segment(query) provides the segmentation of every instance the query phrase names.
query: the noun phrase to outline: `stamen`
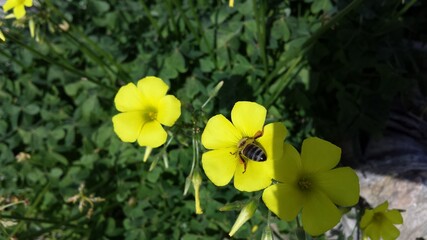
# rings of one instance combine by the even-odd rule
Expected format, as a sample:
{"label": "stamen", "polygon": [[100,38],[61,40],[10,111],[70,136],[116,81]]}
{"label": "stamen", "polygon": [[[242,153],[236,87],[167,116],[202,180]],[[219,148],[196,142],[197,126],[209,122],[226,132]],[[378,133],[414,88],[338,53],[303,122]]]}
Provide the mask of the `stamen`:
{"label": "stamen", "polygon": [[300,189],[300,190],[305,191],[309,190],[310,189],[312,184],[310,180],[306,178],[302,178],[298,181],[298,185]]}

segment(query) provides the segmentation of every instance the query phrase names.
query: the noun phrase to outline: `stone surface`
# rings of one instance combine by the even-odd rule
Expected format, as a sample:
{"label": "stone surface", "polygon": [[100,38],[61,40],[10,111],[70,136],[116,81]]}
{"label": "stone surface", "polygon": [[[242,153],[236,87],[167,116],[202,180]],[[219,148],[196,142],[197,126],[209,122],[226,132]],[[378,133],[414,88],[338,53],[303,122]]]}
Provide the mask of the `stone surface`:
{"label": "stone surface", "polygon": [[[341,145],[343,149],[343,158],[355,162],[361,163],[356,168],[360,181],[361,195],[370,206],[374,207],[388,200],[390,208],[403,210],[402,214],[404,221],[404,225],[397,225],[401,232],[399,239],[406,240],[427,239],[427,98],[415,87],[411,95],[404,101],[396,100],[391,111],[383,132],[381,136],[369,136],[368,141],[361,142],[358,148],[354,148],[354,141],[345,142]],[[345,217],[341,226],[346,235],[351,235],[355,223],[354,219]],[[356,149],[361,149],[360,154],[357,153]],[[358,236],[353,236],[355,240]]]}
{"label": "stone surface", "polygon": [[413,171],[400,174],[396,174],[392,176],[368,172],[358,171],[361,189],[361,195],[370,205],[374,207],[387,200],[390,208],[404,210],[402,214],[404,221],[404,225],[397,225],[401,232],[399,239],[414,239],[422,237],[427,239],[427,171]]}

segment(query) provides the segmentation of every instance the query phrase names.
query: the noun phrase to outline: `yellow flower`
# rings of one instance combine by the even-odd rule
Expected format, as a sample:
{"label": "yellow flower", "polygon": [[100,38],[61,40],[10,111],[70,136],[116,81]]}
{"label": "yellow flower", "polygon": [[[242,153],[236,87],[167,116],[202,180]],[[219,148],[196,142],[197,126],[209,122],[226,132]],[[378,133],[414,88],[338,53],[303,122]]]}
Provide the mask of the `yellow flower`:
{"label": "yellow flower", "polygon": [[25,10],[25,6],[27,7],[31,7],[32,5],[32,0],[7,0],[7,2],[3,5],[3,9],[5,13],[6,12],[13,8],[13,12],[16,19],[19,19],[25,16],[26,12]]}
{"label": "yellow flower", "polygon": [[229,0],[229,7],[234,7],[234,0]]}
{"label": "yellow flower", "polygon": [[[0,28],[0,40],[5,41],[6,41],[6,39],[2,31],[1,30]],[[0,25],[1,25],[1,24],[0,23]]]}
{"label": "yellow flower", "polygon": [[171,95],[165,95],[169,87],[159,78],[151,76],[142,79],[138,81],[137,85],[130,83],[120,88],[114,100],[117,110],[121,112],[113,117],[114,131],[123,142],[133,142],[137,141],[140,146],[145,146],[153,148],[158,147],[166,142],[167,134],[162,125],[170,127],[174,124],[181,114],[181,103],[177,98]]}
{"label": "yellow flower", "polygon": [[393,224],[403,224],[403,219],[400,212],[396,209],[388,210],[388,202],[386,201],[375,208],[370,210],[366,210],[361,220],[360,225],[364,234],[364,236],[368,236],[370,239],[375,240],[383,239],[386,240],[392,240],[397,239],[401,232]]}
{"label": "yellow flower", "polygon": [[344,167],[333,169],[339,162],[341,153],[341,149],[329,142],[315,137],[305,139],[302,145],[301,156],[294,147],[288,144],[284,144],[283,157],[282,161],[278,161],[277,169],[281,170],[275,173],[275,178],[279,183],[271,186],[264,190],[262,198],[267,207],[279,217],[286,221],[290,221],[294,219],[302,209],[302,224],[305,231],[314,236],[320,235],[335,226],[339,221],[341,217],[341,213],[336,205],[343,206],[352,206],[358,202],[359,194],[359,184],[357,175],[350,167]]}
{"label": "yellow flower", "polygon": [[[234,184],[235,188],[241,191],[255,191],[263,189],[271,184],[274,172],[275,160],[281,157],[282,153],[282,145],[287,133],[285,126],[280,123],[272,123],[264,126],[267,110],[262,106],[253,102],[244,102],[242,101],[235,104],[231,112],[231,122],[222,115],[218,114],[209,120],[202,134],[201,141],[204,147],[210,150],[202,155],[202,166],[208,178],[217,186],[223,186],[229,183],[234,175]],[[254,144],[264,151],[266,159],[258,161],[243,158],[241,152],[245,142]],[[259,150],[257,155],[260,156]]]}

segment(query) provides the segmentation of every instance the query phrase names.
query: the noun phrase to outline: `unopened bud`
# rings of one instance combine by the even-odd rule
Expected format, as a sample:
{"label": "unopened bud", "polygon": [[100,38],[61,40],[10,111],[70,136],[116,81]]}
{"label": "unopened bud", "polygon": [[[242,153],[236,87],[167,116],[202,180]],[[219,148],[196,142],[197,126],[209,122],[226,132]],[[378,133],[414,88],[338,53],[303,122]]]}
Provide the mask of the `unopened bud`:
{"label": "unopened bud", "polygon": [[262,232],[261,240],[273,240],[273,235],[271,229],[269,225],[267,225],[264,229],[263,234]]}
{"label": "unopened bud", "polygon": [[229,7],[233,7],[234,5],[234,0],[229,0]]}
{"label": "unopened bud", "polygon": [[217,95],[219,91],[222,87],[224,83],[224,81],[220,81],[215,87],[211,93],[209,97],[206,101],[201,107],[202,109],[207,105],[209,101]]}
{"label": "unopened bud", "polygon": [[258,199],[251,199],[242,209],[230,232],[229,235],[230,237],[234,235],[240,227],[252,217],[256,210],[258,205]]}
{"label": "unopened bud", "polygon": [[148,158],[150,155],[153,148],[147,146],[145,150],[143,161],[144,162],[145,162],[149,159]]}
{"label": "unopened bud", "polygon": [[225,205],[220,208],[219,207],[219,211],[235,211],[243,208],[245,204],[245,202],[243,201],[234,201],[236,202],[229,203]]}
{"label": "unopened bud", "polygon": [[202,214],[203,212],[200,202],[200,196],[199,192],[202,181],[202,178],[198,170],[196,169],[194,173],[193,172],[192,181],[194,190],[195,198],[195,204],[196,214]]}
{"label": "unopened bud", "polygon": [[0,29],[0,38],[4,43],[6,40],[6,39],[2,31]]}
{"label": "unopened bud", "polygon": [[30,18],[29,20],[29,24],[30,34],[33,39],[35,35],[35,23],[33,19],[34,18]]}

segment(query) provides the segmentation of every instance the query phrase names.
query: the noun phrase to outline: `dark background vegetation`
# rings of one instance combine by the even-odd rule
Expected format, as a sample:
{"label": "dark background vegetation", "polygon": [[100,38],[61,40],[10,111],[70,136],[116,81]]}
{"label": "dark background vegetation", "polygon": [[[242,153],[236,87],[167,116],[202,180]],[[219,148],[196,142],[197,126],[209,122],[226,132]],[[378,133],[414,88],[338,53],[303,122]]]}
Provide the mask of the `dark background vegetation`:
{"label": "dark background vegetation", "polygon": [[[421,116],[426,110],[411,104],[412,91],[417,90],[425,97],[427,90],[425,79],[427,6],[424,1],[355,1],[339,0],[235,1],[235,8],[229,8],[226,1],[142,1],[96,0],[36,2],[23,21],[2,20],[1,28],[8,40],[0,46],[0,197],[14,196],[28,201],[27,207],[22,205],[0,212],[0,219],[19,219],[18,225],[2,230],[4,236],[16,236],[20,239],[147,239],[225,239],[238,212],[221,213],[216,209],[227,203],[248,198],[252,194],[236,192],[232,187],[217,188],[204,177],[201,196],[204,215],[195,215],[193,195],[183,196],[184,185],[192,164],[192,131],[197,128],[203,129],[206,119],[220,112],[228,116],[233,104],[239,100],[256,101],[269,109],[268,121],[283,121],[291,132],[288,141],[298,146],[306,136],[316,135],[340,145],[344,142],[362,151],[365,139],[381,134],[390,110],[398,101]],[[134,82],[147,75],[159,76],[171,86],[170,92],[182,101],[183,115],[172,131],[175,137],[167,152],[169,166],[154,156],[143,164],[144,149],[132,144],[120,142],[113,131],[111,117],[117,113],[112,102],[119,87],[129,82]],[[96,203],[92,217],[88,219],[85,211],[79,212],[77,204],[66,203],[67,198],[77,194],[79,185],[84,182],[86,186],[85,194],[105,198],[106,202]],[[254,218],[237,233],[236,238],[259,238],[266,223],[266,209],[261,206]],[[201,114],[200,109],[217,83],[224,80],[224,85],[214,100],[210,101]],[[283,234],[294,231],[296,224],[276,221],[277,229]],[[36,37],[31,39],[27,26],[29,18],[36,22]],[[21,152],[29,153],[32,158],[17,162],[16,156]],[[346,164],[358,164],[356,157]],[[153,162],[158,164],[149,171]]]}

